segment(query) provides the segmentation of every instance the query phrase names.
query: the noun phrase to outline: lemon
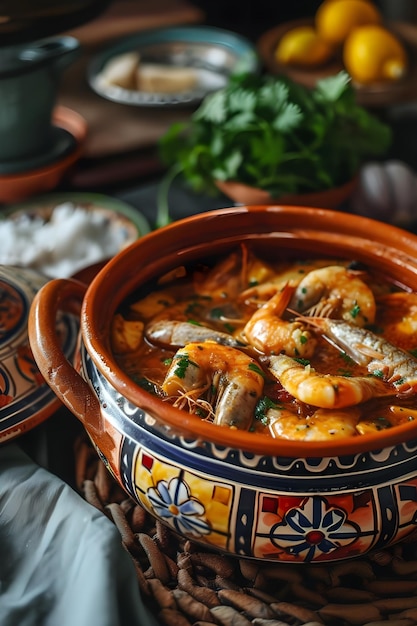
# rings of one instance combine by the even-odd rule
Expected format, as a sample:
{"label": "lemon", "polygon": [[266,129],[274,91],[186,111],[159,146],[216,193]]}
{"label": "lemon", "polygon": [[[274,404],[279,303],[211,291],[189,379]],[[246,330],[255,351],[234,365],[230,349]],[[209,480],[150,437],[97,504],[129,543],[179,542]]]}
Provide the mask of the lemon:
{"label": "lemon", "polygon": [[331,46],[319,36],[313,26],[306,25],[293,28],[285,33],[281,38],[275,50],[275,58],[279,63],[292,65],[307,66],[315,66],[320,65],[329,59],[333,55],[333,50]]}
{"label": "lemon", "polygon": [[367,24],[376,24],[381,23],[382,19],[380,11],[373,3],[366,0],[325,0],[319,7],[315,15],[315,24],[318,34],[324,39],[334,45],[341,45],[354,28]]}
{"label": "lemon", "polygon": [[345,42],[343,49],[343,61],[347,71],[353,79],[359,83],[367,84],[380,81],[391,81],[400,79],[407,72],[407,53],[401,41],[390,31],[380,25],[369,25],[357,28],[351,33]]}

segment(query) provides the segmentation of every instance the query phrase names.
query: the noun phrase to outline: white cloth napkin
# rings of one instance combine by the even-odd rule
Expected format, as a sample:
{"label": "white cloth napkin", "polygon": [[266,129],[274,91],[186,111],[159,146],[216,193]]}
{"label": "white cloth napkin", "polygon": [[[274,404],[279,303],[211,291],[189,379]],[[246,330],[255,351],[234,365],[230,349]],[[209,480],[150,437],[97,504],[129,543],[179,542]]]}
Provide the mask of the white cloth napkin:
{"label": "white cloth napkin", "polygon": [[0,447],[0,625],[8,626],[158,626],[142,602],[132,559],[122,546],[119,533],[114,524],[88,503],[60,478],[33,462],[18,444],[11,442]]}

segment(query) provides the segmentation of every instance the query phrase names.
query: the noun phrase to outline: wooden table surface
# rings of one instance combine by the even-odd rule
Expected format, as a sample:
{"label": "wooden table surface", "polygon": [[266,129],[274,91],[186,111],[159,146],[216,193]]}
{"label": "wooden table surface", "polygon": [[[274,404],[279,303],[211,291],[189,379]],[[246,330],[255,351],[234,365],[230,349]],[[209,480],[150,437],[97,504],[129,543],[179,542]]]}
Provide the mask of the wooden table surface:
{"label": "wooden table surface", "polygon": [[88,63],[92,56],[111,45],[113,41],[142,30],[160,27],[201,23],[204,17],[201,11],[185,0],[120,0],[111,5],[96,19],[65,34],[73,35],[81,42],[82,54],[62,75],[57,103],[73,109],[86,119],[88,126],[88,135],[83,154],[85,158],[99,158],[117,155],[154,145],[172,122],[187,118],[190,113],[186,110],[163,110],[147,109],[111,102],[94,93],[88,84],[86,73]]}

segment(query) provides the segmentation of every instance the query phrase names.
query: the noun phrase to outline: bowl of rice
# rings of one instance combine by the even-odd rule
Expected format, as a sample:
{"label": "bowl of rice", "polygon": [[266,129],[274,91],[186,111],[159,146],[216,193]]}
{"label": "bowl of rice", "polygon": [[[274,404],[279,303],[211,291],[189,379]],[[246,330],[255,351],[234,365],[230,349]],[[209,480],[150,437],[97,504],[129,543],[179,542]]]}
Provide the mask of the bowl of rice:
{"label": "bowl of rice", "polygon": [[102,194],[82,193],[46,194],[26,203],[11,206],[4,211],[0,219],[0,237],[3,243],[0,250],[0,264],[34,269],[52,278],[68,277],[97,263],[106,261],[151,229],[141,213],[126,203]]}

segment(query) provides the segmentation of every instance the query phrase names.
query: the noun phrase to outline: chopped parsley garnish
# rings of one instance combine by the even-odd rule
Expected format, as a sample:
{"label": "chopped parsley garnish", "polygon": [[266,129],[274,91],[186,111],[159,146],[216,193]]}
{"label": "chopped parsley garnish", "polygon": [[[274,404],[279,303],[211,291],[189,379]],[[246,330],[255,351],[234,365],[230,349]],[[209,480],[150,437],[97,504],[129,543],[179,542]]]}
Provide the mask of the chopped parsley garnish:
{"label": "chopped parsley garnish", "polygon": [[176,367],[174,373],[179,378],[184,378],[187,369],[190,364],[194,365],[195,367],[199,367],[198,364],[190,360],[188,355],[182,354],[174,356],[177,360]]}
{"label": "chopped parsley garnish", "polygon": [[267,413],[269,409],[276,409],[281,407],[282,405],[277,404],[268,397],[264,395],[258,402],[255,408],[255,419],[259,420],[263,425],[267,425],[268,423]]}
{"label": "chopped parsley garnish", "polygon": [[255,363],[250,363],[248,367],[249,369],[250,370],[255,372],[263,377],[265,377],[264,373],[260,367]]}
{"label": "chopped parsley garnish", "polygon": [[347,365],[348,364],[354,364],[354,360],[345,352],[341,352],[340,355]]}
{"label": "chopped parsley garnish", "polygon": [[298,357],[294,359],[294,360],[304,366],[306,366],[310,365],[310,360],[304,358]]}
{"label": "chopped parsley garnish", "polygon": [[354,319],[360,314],[361,308],[357,303],[351,308],[350,314]]}
{"label": "chopped parsley garnish", "polygon": [[372,371],[372,375],[377,378],[383,379],[384,377],[384,372],[382,370],[378,370],[376,369]]}

